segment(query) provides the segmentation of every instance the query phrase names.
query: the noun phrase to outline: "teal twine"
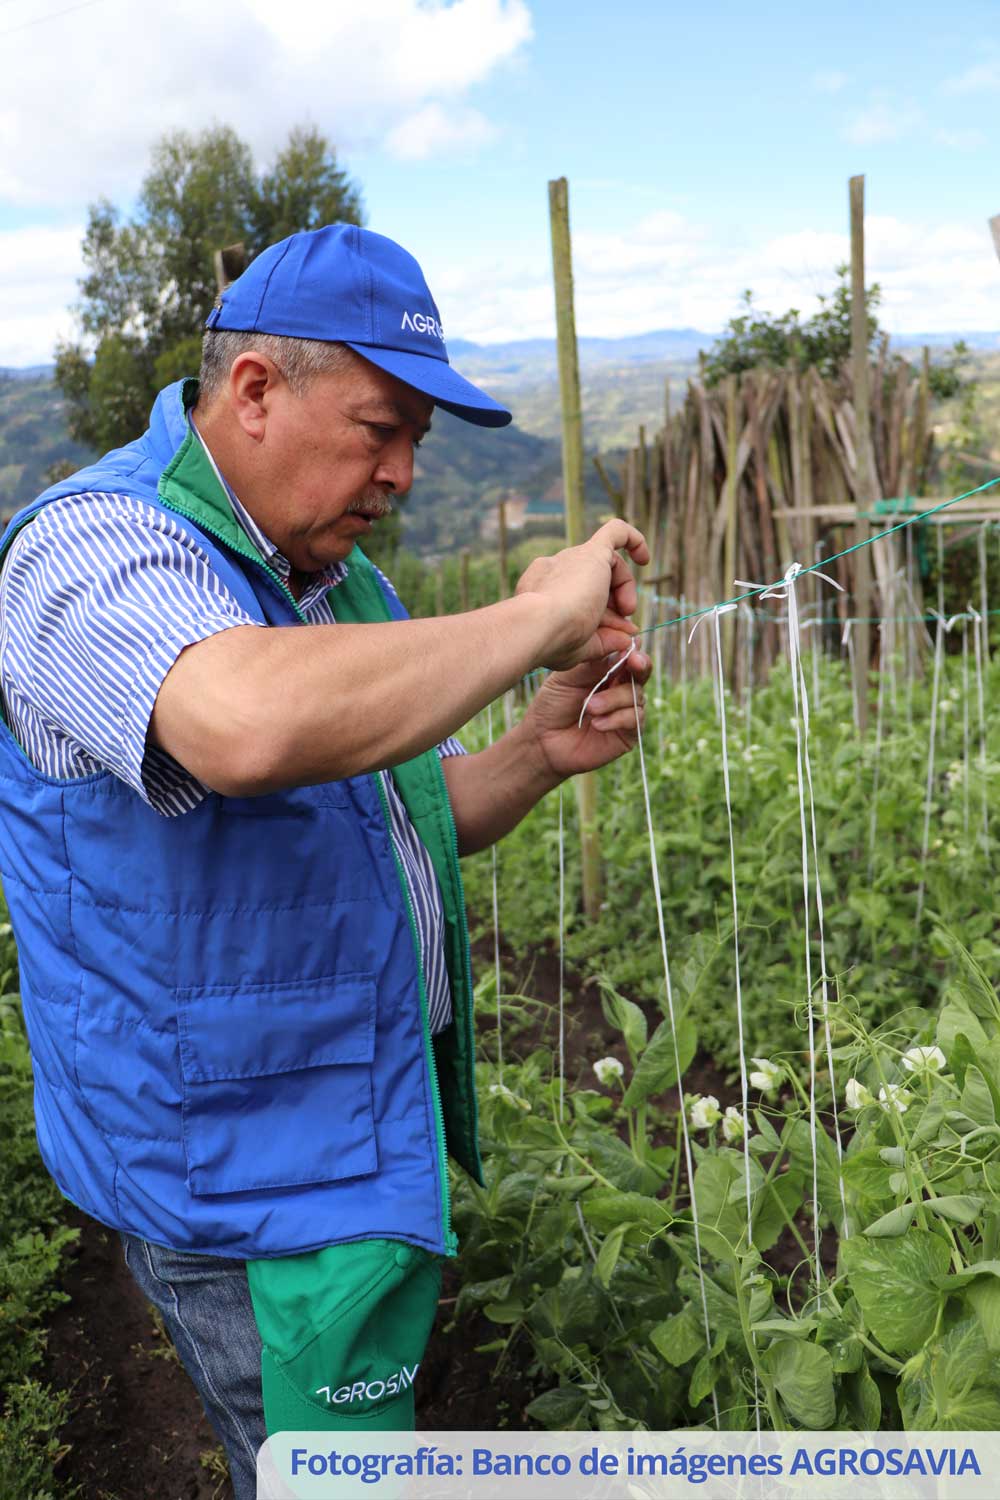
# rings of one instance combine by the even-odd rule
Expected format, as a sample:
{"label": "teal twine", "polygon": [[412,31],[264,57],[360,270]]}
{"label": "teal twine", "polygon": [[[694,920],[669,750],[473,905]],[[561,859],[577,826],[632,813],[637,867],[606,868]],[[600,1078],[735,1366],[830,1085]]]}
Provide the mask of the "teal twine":
{"label": "teal twine", "polygon": [[[841,551],[801,569],[796,578],[801,578],[812,572],[825,570],[834,562],[862,548],[869,546],[964,500],[994,487],[1000,483],[1000,475],[978,487],[939,504],[925,511],[911,515],[895,525],[871,537],[855,543]],[[716,609],[738,604],[779,586],[783,579],[754,588],[715,605],[704,607],[650,627],[637,633],[641,636],[713,613]]]}

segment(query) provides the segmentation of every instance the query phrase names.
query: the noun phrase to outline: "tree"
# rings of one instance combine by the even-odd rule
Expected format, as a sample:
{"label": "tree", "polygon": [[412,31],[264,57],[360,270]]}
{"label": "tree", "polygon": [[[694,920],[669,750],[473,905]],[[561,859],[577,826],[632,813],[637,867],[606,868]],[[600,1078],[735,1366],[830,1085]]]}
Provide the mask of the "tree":
{"label": "tree", "polygon": [[[842,373],[851,352],[851,298],[848,266],[836,267],[836,286],[832,294],[820,294],[818,311],[804,323],[797,308],[775,317],[758,311],[754,306],[752,291],[745,291],[741,300],[744,311],[734,316],[705,359],[705,380],[713,386],[729,375],[762,366],[803,368],[814,366],[831,379]],[[876,283],[865,290],[869,349],[881,334],[876,312],[881,300],[881,287]]]}
{"label": "tree", "polygon": [[76,440],[103,451],[139,436],[158,388],[197,368],[203,323],[216,295],[213,255],[216,248],[242,240],[250,258],[289,233],[335,221],[363,222],[361,192],[338,165],[335,150],[326,137],[313,128],[296,128],[267,171],[256,170],[250,149],[230,127],[216,126],[197,134],[181,131],[165,135],[155,146],[134,215],[126,220],[107,199],[91,205],[82,249],[85,269],[77,312],[82,338],[57,348],[55,379],[67,401],[69,430]]}

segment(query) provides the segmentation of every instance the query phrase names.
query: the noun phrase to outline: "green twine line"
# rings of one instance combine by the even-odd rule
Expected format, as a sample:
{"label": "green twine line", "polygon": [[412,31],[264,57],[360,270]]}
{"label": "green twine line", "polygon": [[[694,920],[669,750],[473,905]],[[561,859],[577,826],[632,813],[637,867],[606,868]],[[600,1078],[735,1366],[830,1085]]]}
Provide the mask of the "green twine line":
{"label": "green twine line", "polygon": [[[1000,475],[978,487],[921,512],[912,515],[882,532],[851,545],[841,551],[801,569],[797,578],[828,567],[832,563],[860,549],[874,544],[901,530],[962,501],[1000,484]],[[637,637],[713,613],[718,609],[737,604],[780,586],[783,580],[762,585],[714,605],[698,609],[640,631]]]}

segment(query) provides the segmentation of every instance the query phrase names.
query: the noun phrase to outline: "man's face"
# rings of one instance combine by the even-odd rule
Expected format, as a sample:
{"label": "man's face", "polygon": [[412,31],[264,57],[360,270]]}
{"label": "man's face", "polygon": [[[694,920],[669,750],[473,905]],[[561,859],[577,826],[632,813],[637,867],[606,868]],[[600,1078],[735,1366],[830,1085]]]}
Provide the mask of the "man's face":
{"label": "man's face", "polygon": [[284,381],[279,381],[270,395],[256,479],[262,492],[255,507],[260,523],[295,569],[314,573],[346,558],[357,541],[363,540],[392,508],[392,498],[406,493],[412,482],[414,449],[429,429],[433,401],[362,358],[356,357],[348,369],[314,377],[304,396],[295,396]]}

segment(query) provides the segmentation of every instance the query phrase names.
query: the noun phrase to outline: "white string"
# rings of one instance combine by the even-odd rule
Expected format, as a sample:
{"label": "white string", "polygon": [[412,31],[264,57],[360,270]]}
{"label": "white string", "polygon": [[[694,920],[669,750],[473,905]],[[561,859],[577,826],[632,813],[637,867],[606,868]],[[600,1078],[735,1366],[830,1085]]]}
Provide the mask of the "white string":
{"label": "white string", "polygon": [[976,623],[974,634],[974,653],[977,688],[980,746],[979,765],[981,785],[983,825],[983,852],[988,854],[989,838],[988,809],[986,779],[986,741],[983,673],[982,623],[978,614],[972,606],[968,604],[967,609],[969,615]]}
{"label": "white string", "polygon": [[[797,786],[799,803],[805,927],[805,955],[810,1073],[809,1117],[813,1175],[813,1224],[816,1285],[820,1285],[822,1277],[820,1249],[816,1085],[815,1017],[813,999],[810,916],[809,844],[805,808],[808,787],[815,879],[815,896],[820,949],[823,1012],[830,1074],[833,1080],[832,1043],[829,1025],[823,909],[809,743],[809,706],[801,655],[801,639],[795,584],[802,565],[794,562],[787,570],[782,584],[766,590],[760,598],[778,598],[786,601],[796,740]],[[842,1160],[839,1124],[836,1111],[836,1090],[833,1095],[838,1162]],[[841,585],[827,575],[816,573],[842,591]],[[844,1191],[841,1173],[840,1192],[844,1205]]]}
{"label": "white string", "polygon": [[752,713],[754,657],[754,643],[755,617],[752,609],[744,602],[740,607],[740,615],[744,622],[746,648],[745,653],[745,671],[744,704],[746,748],[750,748],[752,737]]}
{"label": "white string", "polygon": [[558,981],[559,1033],[559,1117],[561,1123],[564,1116],[565,1088],[565,1021],[564,988],[565,926],[565,858],[563,785],[560,783],[558,807],[558,902],[559,958]]}
{"label": "white string", "polygon": [[[728,743],[728,736],[720,620],[721,615],[736,608],[735,603],[716,607],[713,611],[717,693],[720,710],[720,733],[722,752],[723,780],[729,838],[736,1004],[743,1136],[744,1179],[748,1246],[753,1247],[753,1205],[750,1167],[748,1083],[743,1012],[739,933],[739,915]],[[761,1424],[759,1393],[756,1366],[754,1366],[755,1413],[758,1432]]]}
{"label": "white string", "polygon": [[968,842],[970,823],[970,725],[969,702],[970,688],[968,642],[968,616],[963,618],[962,641],[963,709],[963,832],[966,843]]}
{"label": "white string", "polygon": [[869,851],[867,877],[870,885],[873,879],[875,847],[877,831],[877,815],[884,714],[886,670],[885,663],[887,626],[888,621],[884,620],[877,626],[881,637],[879,681],[876,714],[876,733],[874,747],[874,757],[869,830]]}
{"label": "white string", "polygon": [[983,660],[987,665],[990,661],[989,638],[988,576],[987,571],[986,534],[990,522],[984,522],[978,533],[977,544],[979,559],[980,581],[980,599],[982,647]]}
{"label": "white string", "polygon": [[841,639],[842,645],[846,645],[852,685],[852,706],[853,720],[856,734],[860,737],[861,731],[859,694],[863,691],[863,687],[858,683],[855,670],[855,647],[852,632],[853,620],[849,618],[845,623]]}
{"label": "white string", "polygon": [[[705,1288],[697,1205],[694,1186],[694,1165],[684,1097],[675,1011],[663,912],[663,906],[644,752],[635,676],[630,679],[635,714],[638,750],[650,855],[652,881],[656,909],[667,1004],[672,1033],[673,1049],[679,1099],[681,1133],[690,1193],[695,1252],[700,1287],[706,1347],[710,1349],[713,1342],[711,1333]],[[711,1393],[716,1428],[720,1428],[720,1416],[715,1389]]]}
{"label": "white string", "polygon": [[634,638],[630,643],[628,648],[602,677],[585,699],[581,709],[578,721],[578,729],[583,727],[586,710],[592,699],[601,688],[634,652],[636,648],[636,641]]}
{"label": "white string", "polygon": [[[501,974],[498,895],[498,862],[497,841],[491,845],[492,861],[492,898],[494,933],[494,951],[496,1002],[497,1036],[498,1080],[502,1084],[503,1066],[502,1020],[501,1005]],[[487,708],[487,725],[490,744],[493,744],[493,726],[492,703]]]}
{"label": "white string", "polygon": [[[679,632],[679,670],[681,693],[681,730],[682,736],[686,733],[687,723],[687,676],[686,663],[687,639],[684,632]],[[680,601],[680,611],[682,618],[687,612],[687,602],[683,592]]]}

